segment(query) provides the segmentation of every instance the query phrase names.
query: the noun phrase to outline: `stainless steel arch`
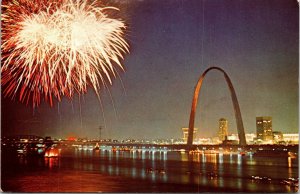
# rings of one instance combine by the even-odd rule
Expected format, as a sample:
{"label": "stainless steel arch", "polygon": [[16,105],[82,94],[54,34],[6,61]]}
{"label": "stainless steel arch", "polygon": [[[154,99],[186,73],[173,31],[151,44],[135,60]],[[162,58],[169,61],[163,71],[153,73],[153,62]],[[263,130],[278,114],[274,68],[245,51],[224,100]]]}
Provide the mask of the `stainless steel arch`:
{"label": "stainless steel arch", "polygon": [[202,84],[203,81],[205,76],[209,71],[214,69],[222,72],[223,73],[230,91],[235,114],[237,128],[239,139],[239,144],[242,146],[246,145],[246,141],[243,123],[241,114],[238,102],[234,88],[231,81],[229,77],[224,70],[218,67],[211,67],[207,69],[206,69],[199,79],[195,88],[190,115],[189,125],[188,138],[187,145],[189,150],[190,149],[191,149],[193,142],[193,133],[195,116],[198,99]]}

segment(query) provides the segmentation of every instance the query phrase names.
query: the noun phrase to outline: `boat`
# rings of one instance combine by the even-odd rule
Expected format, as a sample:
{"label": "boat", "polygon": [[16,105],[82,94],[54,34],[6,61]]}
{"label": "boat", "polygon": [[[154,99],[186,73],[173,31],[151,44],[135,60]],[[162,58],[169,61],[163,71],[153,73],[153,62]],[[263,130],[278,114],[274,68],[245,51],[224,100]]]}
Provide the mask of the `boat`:
{"label": "boat", "polygon": [[98,143],[97,142],[94,148],[94,150],[100,150],[100,147]]}
{"label": "boat", "polygon": [[49,147],[51,148],[46,149],[44,156],[44,157],[48,158],[57,157],[59,156],[59,152],[58,148],[54,147]]}

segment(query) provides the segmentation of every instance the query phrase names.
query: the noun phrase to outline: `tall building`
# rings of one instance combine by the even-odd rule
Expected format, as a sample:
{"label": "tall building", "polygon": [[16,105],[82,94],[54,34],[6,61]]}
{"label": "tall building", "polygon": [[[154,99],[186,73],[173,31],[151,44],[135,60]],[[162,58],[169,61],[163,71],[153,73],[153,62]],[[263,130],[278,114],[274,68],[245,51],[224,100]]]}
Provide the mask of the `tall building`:
{"label": "tall building", "polygon": [[218,136],[220,141],[224,141],[228,135],[228,121],[226,119],[222,118],[220,119],[219,120],[219,127]]}
{"label": "tall building", "polygon": [[[188,132],[189,128],[182,128],[183,135],[183,139],[184,143],[187,143],[188,136]],[[198,129],[196,128],[194,128],[193,135],[193,141],[194,141],[196,137],[195,138]]]}
{"label": "tall building", "polygon": [[259,139],[265,141],[273,141],[272,123],[272,117],[264,116],[262,117],[256,117],[256,121],[257,135],[257,139]]}

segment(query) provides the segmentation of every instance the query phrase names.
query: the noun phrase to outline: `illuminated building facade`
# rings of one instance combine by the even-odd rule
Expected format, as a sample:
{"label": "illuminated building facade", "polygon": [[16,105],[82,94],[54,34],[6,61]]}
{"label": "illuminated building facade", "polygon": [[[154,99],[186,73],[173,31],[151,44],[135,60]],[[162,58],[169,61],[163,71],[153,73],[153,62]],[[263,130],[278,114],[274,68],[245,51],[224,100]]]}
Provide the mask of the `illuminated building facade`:
{"label": "illuminated building facade", "polygon": [[231,134],[227,136],[227,139],[230,140],[240,140],[238,138],[238,134]]}
{"label": "illuminated building facade", "polygon": [[288,134],[282,134],[283,136],[283,141],[284,141],[289,144],[299,144],[299,134],[297,133],[294,134],[290,133]]}
{"label": "illuminated building facade", "polygon": [[[254,144],[254,140],[256,139],[256,134],[254,133],[246,133],[245,135],[247,144],[249,145]],[[239,141],[238,134],[229,134],[227,137],[228,140],[235,141]]]}
{"label": "illuminated building facade", "polygon": [[246,135],[245,133],[246,139],[247,144],[253,144],[256,137],[256,134],[254,133],[247,133]]}
{"label": "illuminated building facade", "polygon": [[282,132],[278,131],[274,131],[273,134],[274,143],[278,143],[283,141],[283,136]]}
{"label": "illuminated building facade", "polygon": [[[186,143],[187,143],[188,136],[188,132],[189,128],[182,128],[183,136],[183,138],[182,138],[185,144]],[[193,142],[195,139],[195,137],[198,129],[196,128],[194,128],[193,135]]]}
{"label": "illuminated building facade", "polygon": [[219,127],[218,136],[220,141],[223,142],[226,138],[228,135],[228,121],[226,119],[222,118],[220,119],[219,120]]}
{"label": "illuminated building facade", "polygon": [[262,116],[264,117],[256,117],[256,121],[257,135],[257,139],[259,139],[265,141],[273,141],[272,123],[272,117]]}

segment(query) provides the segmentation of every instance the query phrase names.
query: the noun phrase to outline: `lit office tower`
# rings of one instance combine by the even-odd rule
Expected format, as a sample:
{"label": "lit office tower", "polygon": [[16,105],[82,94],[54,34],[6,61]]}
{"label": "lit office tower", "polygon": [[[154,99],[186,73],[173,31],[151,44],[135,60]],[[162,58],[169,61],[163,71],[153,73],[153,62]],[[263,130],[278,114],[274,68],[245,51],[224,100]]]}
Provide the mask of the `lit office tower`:
{"label": "lit office tower", "polygon": [[264,141],[268,141],[273,140],[272,123],[272,117],[262,116],[264,117],[256,117],[257,136],[257,138],[262,140]]}
{"label": "lit office tower", "polygon": [[[182,128],[183,136],[183,140],[186,144],[187,142],[188,136],[188,132],[189,128]],[[195,139],[196,133],[198,129],[196,128],[194,128],[193,135],[193,142]]]}
{"label": "lit office tower", "polygon": [[219,127],[218,136],[220,141],[224,141],[225,139],[226,136],[227,138],[228,134],[228,121],[226,119],[222,118],[220,119],[219,120]]}

